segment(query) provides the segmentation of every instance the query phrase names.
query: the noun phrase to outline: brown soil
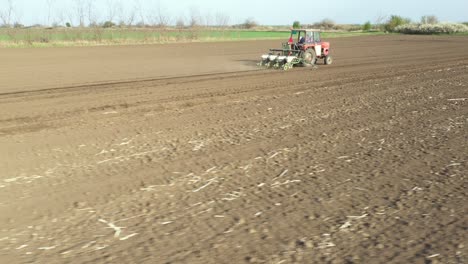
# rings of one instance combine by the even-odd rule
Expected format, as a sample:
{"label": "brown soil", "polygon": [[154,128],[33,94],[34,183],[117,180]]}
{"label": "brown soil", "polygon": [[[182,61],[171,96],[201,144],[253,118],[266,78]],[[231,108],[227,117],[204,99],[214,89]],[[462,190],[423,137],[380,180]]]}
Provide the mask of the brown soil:
{"label": "brown soil", "polygon": [[466,259],[468,134],[468,37],[433,37],[381,36],[338,39],[332,41],[335,64],[314,69],[298,68],[287,72],[256,69],[255,64],[262,52],[279,44],[272,41],[123,47],[1,50],[0,89],[0,263],[464,263]]}

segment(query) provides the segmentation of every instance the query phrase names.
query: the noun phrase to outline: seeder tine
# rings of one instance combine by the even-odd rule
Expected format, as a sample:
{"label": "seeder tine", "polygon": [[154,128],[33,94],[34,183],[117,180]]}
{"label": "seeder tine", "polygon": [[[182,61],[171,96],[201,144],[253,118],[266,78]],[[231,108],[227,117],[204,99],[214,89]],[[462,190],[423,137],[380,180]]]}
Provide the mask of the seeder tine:
{"label": "seeder tine", "polygon": [[269,60],[269,64],[268,67],[274,67],[272,68],[276,67],[277,61],[277,57],[279,56],[275,55],[270,55],[268,59]]}
{"label": "seeder tine", "polygon": [[276,60],[278,57],[278,55],[269,55],[268,59],[271,61],[276,61]]}
{"label": "seeder tine", "polygon": [[282,69],[285,71],[289,70],[293,68],[293,65],[290,63],[287,62],[283,64]]}
{"label": "seeder tine", "polygon": [[296,56],[287,56],[287,58],[286,59],[288,63],[291,63],[295,58],[296,60]]}
{"label": "seeder tine", "polygon": [[269,61],[268,59],[270,55],[268,54],[264,54],[262,55],[261,56],[261,60],[257,65],[261,67],[266,66],[268,66],[266,65],[270,62]]}

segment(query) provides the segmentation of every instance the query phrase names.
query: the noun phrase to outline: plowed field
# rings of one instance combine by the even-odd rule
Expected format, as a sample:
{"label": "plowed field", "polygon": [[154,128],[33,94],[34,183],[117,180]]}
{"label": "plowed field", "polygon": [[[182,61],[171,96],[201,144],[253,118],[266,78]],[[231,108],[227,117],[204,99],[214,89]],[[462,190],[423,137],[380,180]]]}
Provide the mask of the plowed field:
{"label": "plowed field", "polygon": [[335,63],[329,66],[319,64],[317,68],[296,68],[290,71],[258,70],[255,65],[261,53],[280,44],[273,41],[209,43],[137,46],[39,49],[1,49],[0,73],[0,263],[389,263],[466,263],[467,251],[468,91],[468,37],[377,36],[336,39],[331,41]]}

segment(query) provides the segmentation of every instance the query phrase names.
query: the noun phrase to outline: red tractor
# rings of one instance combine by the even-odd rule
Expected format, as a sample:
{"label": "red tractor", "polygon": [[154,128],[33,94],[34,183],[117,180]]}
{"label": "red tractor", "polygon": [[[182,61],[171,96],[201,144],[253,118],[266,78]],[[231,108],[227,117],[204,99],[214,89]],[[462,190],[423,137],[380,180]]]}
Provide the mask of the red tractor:
{"label": "red tractor", "polygon": [[326,65],[332,64],[333,60],[330,54],[330,43],[322,41],[320,35],[320,31],[311,29],[292,29],[288,43],[283,43],[283,49],[271,49],[269,54],[262,55],[262,60],[258,65],[267,67],[280,68],[286,70],[291,69],[294,65],[303,66],[310,66],[315,65],[318,59],[323,59]]}

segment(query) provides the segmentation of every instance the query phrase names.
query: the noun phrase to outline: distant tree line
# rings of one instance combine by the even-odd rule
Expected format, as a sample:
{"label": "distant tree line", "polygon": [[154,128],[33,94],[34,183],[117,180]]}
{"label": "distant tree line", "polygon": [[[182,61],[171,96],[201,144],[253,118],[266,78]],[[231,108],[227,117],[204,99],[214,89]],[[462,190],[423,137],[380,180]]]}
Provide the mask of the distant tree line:
{"label": "distant tree line", "polygon": [[[105,8],[100,12],[94,0],[70,0],[70,7],[65,10],[59,8],[58,4],[60,0],[46,0],[46,13],[44,16],[42,25],[38,24],[32,26],[40,26],[57,27],[61,26],[74,27],[113,27],[117,26],[124,27],[143,27],[147,26],[156,27],[165,27],[170,25],[180,27],[195,27],[212,26],[225,27],[231,24],[231,18],[227,13],[223,12],[209,13],[211,12],[201,12],[198,8],[194,7],[190,8],[186,14],[174,17],[159,3],[150,7],[142,5],[141,0],[132,0],[128,1],[120,0],[105,0]],[[17,0],[3,0],[6,4],[0,3],[0,25],[4,27],[12,27],[20,25],[22,18],[17,8]],[[250,27],[257,25],[256,21],[250,18],[245,21],[245,26]],[[129,3],[132,7],[128,7]],[[127,7],[123,5],[126,3]]]}
{"label": "distant tree line", "polygon": [[[59,0],[44,0],[46,4],[46,12],[43,25],[32,25],[39,27],[83,27],[98,28],[129,27],[156,27],[163,28],[167,27],[186,28],[213,27],[229,27],[241,29],[252,29],[261,26],[252,16],[239,23],[233,24],[229,15],[223,12],[210,13],[201,11],[195,7],[190,8],[187,13],[173,17],[159,2],[150,8],[142,5],[141,0],[105,0],[105,8],[100,12],[94,0],[69,0],[71,4],[67,10],[61,10],[58,6]],[[420,23],[413,23],[411,19],[396,15],[390,16],[378,16],[374,23],[367,21],[362,24],[351,25],[347,24],[338,24],[330,18],[325,18],[313,24],[303,24],[299,21],[294,21],[292,27],[297,28],[305,27],[326,30],[355,31],[375,31],[396,32],[397,28],[407,24],[430,25],[439,24],[439,19],[434,15],[421,16]],[[17,10],[17,0],[2,0],[5,4],[0,5],[0,26],[10,28],[19,28],[24,27],[21,21],[22,13]]]}
{"label": "distant tree line", "polygon": [[[392,15],[388,16],[378,16],[374,23],[367,21],[361,25],[347,25],[339,24],[335,23],[332,19],[326,18],[318,22],[314,23],[310,25],[302,25],[300,21],[294,21],[292,27],[295,28],[306,27],[310,27],[325,30],[335,30],[358,31],[363,31],[367,32],[372,31],[399,32],[402,30],[396,30],[400,27],[411,24],[412,25],[425,25],[424,27],[425,29],[430,28],[440,28],[442,27],[428,26],[429,25],[439,25],[440,23],[438,18],[434,15],[428,15],[422,16],[419,23],[413,23],[412,19],[407,18],[397,15]],[[448,27],[443,27],[445,31],[451,31],[446,29]],[[430,30],[426,30],[426,32],[433,32]],[[458,29],[453,32],[459,32]],[[456,26],[459,28],[464,28],[460,27]]]}

